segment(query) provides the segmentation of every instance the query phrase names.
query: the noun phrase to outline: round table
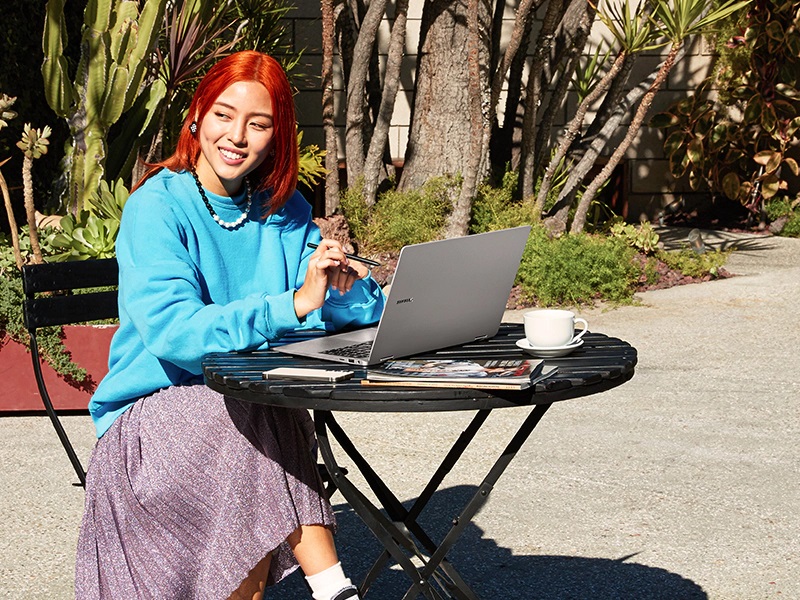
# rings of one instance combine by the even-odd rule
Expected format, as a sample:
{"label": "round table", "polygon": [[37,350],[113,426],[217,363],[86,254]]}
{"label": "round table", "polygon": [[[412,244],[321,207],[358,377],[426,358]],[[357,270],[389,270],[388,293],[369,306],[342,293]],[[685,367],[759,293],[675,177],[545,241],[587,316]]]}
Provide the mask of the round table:
{"label": "round table", "polygon": [[[320,451],[331,479],[353,509],[381,542],[385,549],[359,587],[361,598],[366,595],[370,586],[391,557],[400,565],[411,581],[411,586],[403,598],[409,600],[421,594],[433,600],[450,597],[466,600],[479,600],[447,558],[447,554],[471,520],[484,504],[497,481],[552,403],[586,397],[619,386],[633,377],[637,359],[637,351],[625,341],[590,331],[584,337],[585,343],[567,356],[544,359],[546,367],[557,367],[556,371],[545,379],[524,390],[491,390],[361,385],[367,370],[348,365],[290,356],[273,351],[218,353],[205,357],[202,370],[208,386],[228,396],[249,402],[279,407],[313,410]],[[334,418],[336,411],[380,412],[476,411],[475,416],[453,444],[411,507],[407,509],[370,465]],[[470,499],[452,522],[449,531],[437,544],[418,523],[419,515],[478,432],[494,408],[532,407]],[[415,356],[422,359],[515,358],[529,357],[515,344],[524,336],[523,326],[505,323],[494,338]],[[263,372],[278,367],[299,367],[354,370],[354,378],[345,381],[332,383],[263,379]],[[361,473],[377,499],[377,506],[350,479],[335,457],[328,434],[333,436]],[[286,343],[321,334],[316,332],[296,332],[285,339]]]}

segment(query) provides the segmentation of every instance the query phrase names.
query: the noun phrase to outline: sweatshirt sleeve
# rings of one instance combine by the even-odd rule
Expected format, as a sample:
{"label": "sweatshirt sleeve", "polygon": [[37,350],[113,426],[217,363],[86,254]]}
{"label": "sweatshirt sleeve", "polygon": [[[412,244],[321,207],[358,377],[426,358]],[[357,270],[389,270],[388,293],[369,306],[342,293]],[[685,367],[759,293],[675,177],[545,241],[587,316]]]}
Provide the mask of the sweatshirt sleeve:
{"label": "sweatshirt sleeve", "polygon": [[225,303],[218,303],[211,297],[203,276],[186,249],[187,232],[177,215],[159,199],[148,194],[142,194],[126,207],[117,244],[117,254],[120,267],[120,309],[134,326],[146,350],[162,361],[167,361],[193,374],[199,374],[201,357],[210,352],[244,350],[267,346],[268,342],[301,325],[294,311],[293,288],[271,295],[256,293]]}

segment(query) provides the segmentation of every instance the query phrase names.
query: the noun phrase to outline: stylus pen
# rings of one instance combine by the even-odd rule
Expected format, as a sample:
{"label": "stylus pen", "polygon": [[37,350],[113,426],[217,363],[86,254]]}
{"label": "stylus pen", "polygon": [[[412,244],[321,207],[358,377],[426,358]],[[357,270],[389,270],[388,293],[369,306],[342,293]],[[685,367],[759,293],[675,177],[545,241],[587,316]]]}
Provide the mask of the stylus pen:
{"label": "stylus pen", "polygon": [[[373,260],[347,253],[345,255],[348,259],[357,261],[372,267],[377,267],[381,266],[381,264]],[[318,244],[308,242],[307,245],[310,248],[314,249],[318,248]]]}

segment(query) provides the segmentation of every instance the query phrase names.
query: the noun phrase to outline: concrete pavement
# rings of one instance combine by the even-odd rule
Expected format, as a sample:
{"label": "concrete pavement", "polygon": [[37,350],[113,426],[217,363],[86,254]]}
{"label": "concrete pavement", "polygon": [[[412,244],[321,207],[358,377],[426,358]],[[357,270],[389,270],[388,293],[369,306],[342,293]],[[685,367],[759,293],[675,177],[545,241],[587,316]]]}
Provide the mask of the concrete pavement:
{"label": "concrete pavement", "polygon": [[[703,232],[709,246],[737,245],[727,267],[736,278],[643,293],[638,306],[578,309],[593,329],[627,340],[640,351],[636,376],[623,386],[600,395],[554,405],[494,489],[488,503],[452,553],[452,561],[483,599],[684,599],[745,600],[800,597],[800,445],[800,395],[798,346],[800,342],[800,240],[725,233]],[[0,598],[70,598],[75,543],[83,502],[83,490],[71,486],[70,466],[46,417],[0,417],[0,510]],[[413,500],[434,467],[434,449],[447,448],[469,419],[467,414],[343,415],[340,421],[403,500]],[[376,544],[337,495],[333,498],[340,520],[339,548],[345,568],[355,578],[361,577]],[[526,412],[523,408],[494,411],[467,458],[483,474]],[[427,522],[452,515],[478,482],[462,463],[456,467],[432,501]],[[87,417],[68,417],[65,422],[82,455],[87,457],[94,440]],[[380,600],[401,596],[405,576],[395,570],[381,580],[369,597]],[[295,575],[266,597],[280,599],[308,598]],[[667,230],[661,236],[672,244],[685,239],[686,230]],[[521,321],[521,312],[508,312],[507,321]],[[388,419],[397,434],[385,435]]]}

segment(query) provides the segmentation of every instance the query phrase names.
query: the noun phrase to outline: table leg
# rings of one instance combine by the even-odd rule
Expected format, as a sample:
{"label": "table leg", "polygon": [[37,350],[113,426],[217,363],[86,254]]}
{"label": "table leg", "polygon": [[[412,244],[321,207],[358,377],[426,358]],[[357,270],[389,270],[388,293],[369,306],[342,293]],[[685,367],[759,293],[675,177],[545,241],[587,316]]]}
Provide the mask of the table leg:
{"label": "table leg", "polygon": [[[331,414],[326,420],[326,425],[359,470],[395,525],[401,529],[406,539],[410,541],[409,530],[430,554],[438,548],[417,522],[417,518],[480,429],[492,411],[485,409],[478,411],[467,427],[459,436],[427,484],[410,509],[406,510],[403,505],[385,484],[355,447]],[[441,559],[439,566],[445,575],[450,578],[450,582],[442,582],[442,586],[458,590],[469,590],[468,586],[446,559]],[[378,558],[364,580],[363,585],[367,590],[388,561],[388,551],[384,551]],[[425,563],[428,559],[413,542],[407,548]],[[465,595],[457,595],[465,600],[478,600],[472,591]]]}
{"label": "table leg", "polygon": [[496,461],[472,498],[467,504],[460,515],[454,521],[453,526],[429,560],[422,572],[422,579],[428,577],[453,546],[462,532],[471,521],[486,501],[495,484],[513,459],[551,405],[545,404],[535,406]]}
{"label": "table leg", "polygon": [[[328,419],[333,420],[332,414],[315,411],[315,422],[320,453],[338,488],[348,503],[406,573],[412,581],[419,581],[423,595],[433,600],[441,600],[441,598],[427,581],[419,580],[418,569],[400,547],[401,545],[416,555],[417,551],[407,533],[402,532],[396,523],[387,518],[368,498],[355,487],[341,471],[333,455],[327,432]],[[359,588],[360,597],[366,596],[368,588],[363,583]]]}
{"label": "table leg", "polygon": [[[402,600],[411,600],[421,594],[427,598],[438,600],[443,597],[431,586],[431,579],[435,580],[448,596],[462,600],[479,600],[445,557],[464,530],[486,501],[495,484],[551,405],[535,405],[492,467],[438,546],[429,537],[416,520],[447,474],[456,463],[482,426],[491,410],[480,410],[455,442],[411,508],[407,510],[358,451],[330,412],[315,411],[315,423],[322,457],[340,491],[353,509],[382,543],[385,549],[375,563],[360,587],[360,593],[363,597],[390,556],[395,559],[413,583]],[[333,455],[328,436],[328,430],[332,433],[347,455],[352,459],[385,510],[388,518],[342,474]],[[421,569],[417,568],[402,548],[419,558],[423,564]],[[425,556],[413,540],[412,534],[430,554]]]}

